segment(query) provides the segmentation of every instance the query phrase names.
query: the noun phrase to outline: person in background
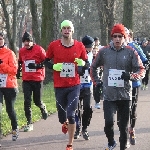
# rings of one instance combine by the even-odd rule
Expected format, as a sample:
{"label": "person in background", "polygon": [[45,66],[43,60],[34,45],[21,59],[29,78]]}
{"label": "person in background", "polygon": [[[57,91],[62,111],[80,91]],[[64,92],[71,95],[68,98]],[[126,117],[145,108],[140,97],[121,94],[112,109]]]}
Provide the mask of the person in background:
{"label": "person in background", "polygon": [[[92,113],[93,113],[91,104],[92,100],[92,92],[91,85],[92,87],[92,82],[90,78],[89,72],[89,68],[85,70],[84,70],[82,74],[82,76],[80,76],[80,91],[79,102],[80,104],[82,100],[83,102],[83,112],[82,116],[80,110],[77,110],[76,113],[76,130],[74,135],[74,139],[78,139],[80,136],[81,130],[82,130],[82,134],[84,139],[87,140],[91,139],[90,138],[87,129],[90,124],[91,119],[92,117]],[[94,39],[90,36],[87,35],[82,38],[82,42],[85,47],[88,56],[88,60],[90,64],[91,65],[93,57],[92,51],[94,44]],[[82,126],[82,129],[81,128]]]}
{"label": "person in background", "polygon": [[120,150],[125,150],[127,146],[128,134],[128,125],[129,121],[130,109],[132,97],[132,82],[130,81],[136,80],[140,80],[145,74],[145,70],[140,58],[139,57],[136,51],[131,48],[131,47],[124,45],[126,36],[124,25],[120,24],[115,24],[112,29],[111,32],[112,42],[107,46],[99,50],[98,54],[97,54],[95,59],[92,64],[90,70],[91,78],[93,82],[93,84],[97,84],[101,83],[101,82],[97,75],[97,68],[101,66],[103,66],[103,94],[104,100],[103,104],[105,123],[104,131],[108,140],[108,144],[106,149],[104,150],[111,150],[115,148],[117,144],[117,143],[114,138],[114,126],[115,116],[114,116],[116,112],[117,111],[119,115],[119,127],[120,135],[119,139],[120,145]]}
{"label": "person in background", "polygon": [[[150,71],[149,64],[146,68],[146,72],[145,76],[142,80],[142,83],[141,90],[148,90],[149,75],[149,69]],[[145,39],[142,43],[141,47],[149,62],[150,62],[150,46],[146,44],[148,44],[148,41]]]}
{"label": "person in background", "polygon": [[19,79],[21,69],[22,67],[22,83],[24,98],[24,107],[25,115],[27,120],[27,124],[24,128],[24,132],[31,131],[33,130],[32,115],[31,103],[32,99],[32,94],[33,96],[33,100],[36,106],[39,107],[42,115],[42,117],[45,121],[46,120],[48,116],[48,111],[47,113],[46,105],[43,103],[42,98],[43,81],[45,77],[45,69],[43,63],[45,59],[46,54],[44,49],[40,46],[34,43],[33,44],[33,39],[31,35],[27,32],[25,32],[22,38],[22,41],[24,45],[19,51],[19,55],[18,64],[19,64],[17,76]]}
{"label": "person in background", "polygon": [[[95,102],[95,108],[100,109],[100,100],[104,99],[103,98],[102,86],[97,85],[99,86],[95,86],[93,83],[93,95]],[[97,46],[94,46],[93,51],[92,49],[93,57],[93,62],[95,58],[97,53],[98,53],[99,49]],[[102,75],[103,71],[102,67],[98,68],[99,73],[98,71],[98,77],[101,78],[100,80],[102,80]]]}
{"label": "person in background", "polygon": [[94,40],[94,46],[97,46],[99,50],[100,49],[104,46],[100,45],[100,41],[98,37],[95,37]]}
{"label": "person in background", "polygon": [[[141,85],[141,81],[139,80],[135,81],[133,81],[132,84],[132,101],[130,115],[130,120],[129,135],[130,139],[129,137],[130,143],[131,145],[135,145],[136,141],[135,132],[135,123],[137,118],[137,114],[136,112],[138,99],[139,93],[139,88]],[[135,50],[136,50],[142,61],[142,62],[146,69],[148,65],[148,58],[147,60],[145,53],[144,55],[143,51],[139,45],[133,41],[133,34],[132,30],[129,29],[129,31],[125,26],[125,31],[127,35],[126,38],[126,43],[129,47],[130,46]]]}
{"label": "person in background", "polygon": [[[75,111],[76,111],[79,99],[80,89],[80,80],[78,72],[78,68],[79,66],[83,66],[88,69],[89,65],[87,55],[84,45],[80,42],[72,38],[74,31],[74,27],[71,21],[69,20],[64,20],[61,24],[60,28],[62,37],[60,39],[53,41],[49,44],[48,49],[46,53],[46,59],[44,64],[50,69],[53,69],[54,85],[55,94],[56,100],[56,106],[57,106],[59,122],[62,124],[62,132],[66,134],[68,130],[69,139],[68,143],[66,147],[66,150],[73,150],[73,143],[75,130],[76,126],[75,121]],[[53,62],[51,61],[53,58]]]}
{"label": "person in background", "polygon": [[2,107],[3,99],[4,97],[6,107],[6,111],[11,121],[12,131],[12,140],[15,141],[16,141],[19,135],[18,123],[16,113],[14,107],[16,99],[16,98],[18,91],[18,86],[16,77],[18,65],[17,60],[15,53],[6,46],[5,47],[5,42],[3,33],[0,33],[0,102]]}

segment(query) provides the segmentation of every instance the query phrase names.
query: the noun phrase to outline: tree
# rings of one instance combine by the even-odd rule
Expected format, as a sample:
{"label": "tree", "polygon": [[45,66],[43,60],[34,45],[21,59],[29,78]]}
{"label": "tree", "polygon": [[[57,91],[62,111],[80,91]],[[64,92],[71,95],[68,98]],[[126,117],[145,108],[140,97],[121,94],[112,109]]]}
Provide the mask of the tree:
{"label": "tree", "polygon": [[16,53],[17,53],[16,42],[16,37],[17,33],[16,35],[17,18],[17,5],[15,0],[13,0],[12,7],[13,5],[13,11],[12,15],[9,15],[8,11],[7,10],[7,6],[6,2],[8,1],[2,0],[0,2],[0,3],[3,9],[5,20],[7,35],[9,43],[9,48]]}
{"label": "tree", "polygon": [[99,19],[100,23],[101,37],[101,44],[103,45],[107,45],[110,41],[110,37],[111,39],[110,35],[111,29],[114,23],[114,8],[115,0],[97,0],[97,4]]}
{"label": "tree", "polygon": [[35,38],[35,42],[38,44],[40,44],[40,32],[38,20],[39,20],[38,17],[37,9],[37,5],[35,1],[36,0],[30,0],[30,9],[32,17],[32,27],[33,37]]}
{"label": "tree", "polygon": [[129,29],[132,29],[133,31],[133,0],[124,0],[124,4],[123,17],[123,23],[125,26],[126,27]]}
{"label": "tree", "polygon": [[54,37],[57,38],[58,32],[58,25],[57,27],[58,21],[58,1],[56,0],[43,0],[42,3],[42,17],[41,34],[41,45],[46,49],[49,43],[54,40]]}

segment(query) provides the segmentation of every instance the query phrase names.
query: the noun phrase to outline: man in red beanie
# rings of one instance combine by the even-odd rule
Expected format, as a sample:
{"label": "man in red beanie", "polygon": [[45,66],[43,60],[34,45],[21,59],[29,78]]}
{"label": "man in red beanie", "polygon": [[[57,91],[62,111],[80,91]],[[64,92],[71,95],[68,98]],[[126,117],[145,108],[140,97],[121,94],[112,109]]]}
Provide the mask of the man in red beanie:
{"label": "man in red beanie", "polygon": [[121,24],[116,24],[112,29],[111,33],[112,41],[109,45],[99,50],[98,54],[97,54],[94,62],[92,63],[90,71],[91,77],[93,81],[94,84],[97,84],[102,81],[97,80],[99,79],[97,75],[97,68],[101,66],[103,66],[103,92],[104,100],[103,107],[104,111],[105,125],[104,129],[106,136],[108,140],[108,145],[106,149],[104,150],[112,150],[117,144],[117,143],[114,139],[114,118],[116,111],[117,111],[119,115],[118,116],[120,121],[118,127],[119,127],[120,135],[119,142],[120,140],[120,150],[124,150],[127,148],[128,132],[128,128],[130,109],[132,97],[132,81],[138,80],[144,77],[145,73],[145,70],[141,60],[138,55],[137,52],[130,47],[124,45],[126,35],[124,26]]}

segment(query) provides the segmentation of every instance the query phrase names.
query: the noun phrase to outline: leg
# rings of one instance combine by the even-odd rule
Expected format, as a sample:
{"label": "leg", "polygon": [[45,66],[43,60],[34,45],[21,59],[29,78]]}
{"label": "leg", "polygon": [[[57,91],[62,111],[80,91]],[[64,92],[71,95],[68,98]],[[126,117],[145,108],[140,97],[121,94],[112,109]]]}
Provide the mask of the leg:
{"label": "leg", "polygon": [[22,85],[23,84],[24,101],[24,107],[25,115],[27,120],[27,124],[32,124],[32,116],[31,103],[32,99],[31,98],[32,94],[32,90],[31,85],[29,81],[23,81]]}
{"label": "leg", "polygon": [[68,145],[72,145],[73,143],[74,136],[75,130],[75,111],[77,108],[78,103],[79,99],[80,87],[80,85],[76,85],[78,86],[75,86],[71,88],[70,89],[70,90],[67,97],[68,102],[67,105],[67,118],[69,122],[68,127],[69,140]]}
{"label": "leg", "polygon": [[46,109],[46,106],[41,99],[42,95],[43,85],[43,81],[35,81],[33,82],[32,83],[33,96],[33,100],[36,106],[40,108],[42,116],[43,119],[46,120],[48,116],[48,113]]}
{"label": "leg", "polygon": [[128,136],[128,125],[129,121],[130,109],[130,102],[132,101],[126,100],[118,100],[117,103],[118,108],[118,112],[120,117],[119,119],[120,119],[119,125],[120,137],[119,139],[120,143],[120,150],[125,150],[127,142]]}
{"label": "leg", "polygon": [[113,146],[114,144],[114,123],[115,119],[114,121],[114,116],[116,112],[117,107],[116,106],[116,101],[110,101],[104,100],[103,104],[104,114],[105,124],[104,131],[108,140],[108,144],[109,146]]}
{"label": "leg", "polygon": [[18,126],[17,120],[16,113],[14,109],[14,106],[16,98],[17,93],[17,89],[13,88],[8,88],[10,89],[6,88],[8,89],[3,89],[4,91],[4,96],[6,107],[6,111],[11,121],[12,130],[16,130]]}

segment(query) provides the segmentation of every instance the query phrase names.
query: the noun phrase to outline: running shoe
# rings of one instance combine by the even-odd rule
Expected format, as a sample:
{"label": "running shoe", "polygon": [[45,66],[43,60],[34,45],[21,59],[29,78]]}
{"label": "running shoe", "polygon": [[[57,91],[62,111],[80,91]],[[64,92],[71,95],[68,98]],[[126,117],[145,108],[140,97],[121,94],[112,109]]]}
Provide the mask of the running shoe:
{"label": "running shoe", "polygon": [[106,150],[112,150],[116,147],[117,143],[115,140],[113,145],[109,145],[109,142],[108,145],[105,149]]}
{"label": "running shoe", "polygon": [[88,133],[85,129],[85,131],[82,131],[83,138],[86,140],[90,140],[90,138]]}
{"label": "running shoe", "polygon": [[27,124],[24,128],[24,132],[32,131],[33,129],[33,124]]}
{"label": "running shoe", "polygon": [[19,129],[16,129],[12,131],[12,141],[16,141],[18,139],[19,133]]}

